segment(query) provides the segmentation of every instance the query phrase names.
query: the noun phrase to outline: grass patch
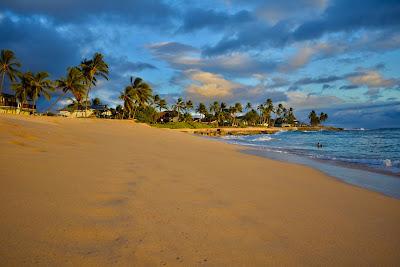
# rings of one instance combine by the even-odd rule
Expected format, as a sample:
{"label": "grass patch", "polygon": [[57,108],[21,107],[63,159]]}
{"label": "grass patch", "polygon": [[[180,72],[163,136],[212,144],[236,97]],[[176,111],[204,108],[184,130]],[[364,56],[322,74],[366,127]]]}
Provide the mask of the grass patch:
{"label": "grass patch", "polygon": [[181,129],[184,128],[193,129],[212,128],[213,128],[213,126],[206,124],[198,122],[170,122],[168,123],[162,123],[152,124],[152,126],[159,128]]}

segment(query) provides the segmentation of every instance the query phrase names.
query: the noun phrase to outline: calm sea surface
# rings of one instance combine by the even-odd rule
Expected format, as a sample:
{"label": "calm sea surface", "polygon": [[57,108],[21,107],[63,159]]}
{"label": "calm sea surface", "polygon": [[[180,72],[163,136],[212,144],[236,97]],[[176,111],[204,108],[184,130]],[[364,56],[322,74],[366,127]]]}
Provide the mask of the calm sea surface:
{"label": "calm sea surface", "polygon": [[[286,160],[294,162],[313,166],[329,174],[352,184],[364,187],[392,196],[400,198],[400,128],[395,129],[349,130],[335,132],[329,131],[311,131],[307,132],[293,131],[283,131],[272,135],[226,136],[218,138],[226,142],[246,146],[254,148],[246,152],[281,160]],[[322,144],[322,148],[317,147],[317,143]]]}

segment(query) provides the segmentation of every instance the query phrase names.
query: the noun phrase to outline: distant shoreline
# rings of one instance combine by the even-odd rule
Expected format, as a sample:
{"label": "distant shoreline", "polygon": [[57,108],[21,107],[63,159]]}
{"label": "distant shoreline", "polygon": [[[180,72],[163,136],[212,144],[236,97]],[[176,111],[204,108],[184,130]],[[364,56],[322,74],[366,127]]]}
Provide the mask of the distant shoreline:
{"label": "distant shoreline", "polygon": [[202,129],[189,129],[185,128],[181,129],[175,129],[173,130],[189,133],[211,136],[237,135],[245,135],[268,134],[273,134],[282,131],[319,131],[323,130],[328,131],[341,131],[345,129],[341,128],[326,126],[309,126],[307,127],[287,127],[283,128],[279,127],[248,127],[244,128],[226,127],[206,128]]}

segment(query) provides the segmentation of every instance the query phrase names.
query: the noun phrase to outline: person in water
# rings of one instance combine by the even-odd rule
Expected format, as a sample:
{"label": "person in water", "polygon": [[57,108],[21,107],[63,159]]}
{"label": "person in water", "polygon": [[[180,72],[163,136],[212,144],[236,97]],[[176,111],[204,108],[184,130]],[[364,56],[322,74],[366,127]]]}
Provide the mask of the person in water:
{"label": "person in water", "polygon": [[318,142],[317,145],[318,148],[322,148],[322,144]]}

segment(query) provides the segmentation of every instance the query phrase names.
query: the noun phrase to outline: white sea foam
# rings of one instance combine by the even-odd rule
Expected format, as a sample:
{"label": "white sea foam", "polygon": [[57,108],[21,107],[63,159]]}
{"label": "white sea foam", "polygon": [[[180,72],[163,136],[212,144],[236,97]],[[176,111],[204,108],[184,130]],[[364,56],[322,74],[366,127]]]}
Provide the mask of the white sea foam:
{"label": "white sea foam", "polygon": [[270,141],[274,139],[275,138],[271,138],[270,136],[263,136],[256,138],[249,141],[255,142]]}
{"label": "white sea foam", "polygon": [[390,159],[386,159],[384,160],[383,161],[384,165],[387,167],[392,167],[392,161]]}
{"label": "white sea foam", "polygon": [[222,139],[229,140],[242,140],[243,138],[242,136],[232,135],[225,135],[227,136],[223,136],[219,137]]}

